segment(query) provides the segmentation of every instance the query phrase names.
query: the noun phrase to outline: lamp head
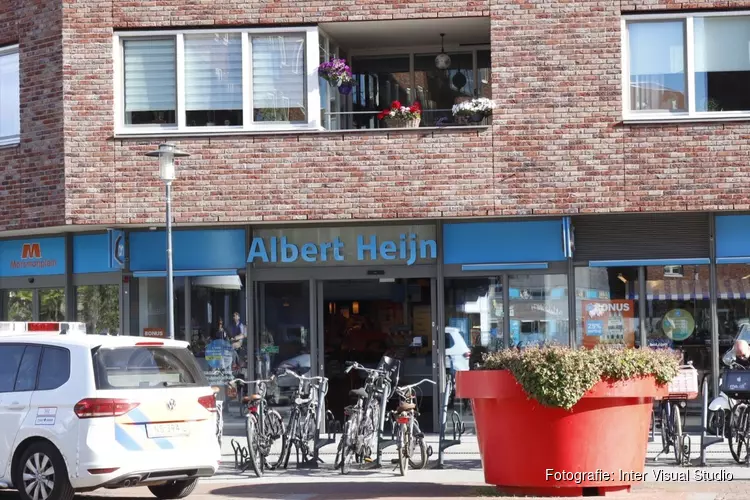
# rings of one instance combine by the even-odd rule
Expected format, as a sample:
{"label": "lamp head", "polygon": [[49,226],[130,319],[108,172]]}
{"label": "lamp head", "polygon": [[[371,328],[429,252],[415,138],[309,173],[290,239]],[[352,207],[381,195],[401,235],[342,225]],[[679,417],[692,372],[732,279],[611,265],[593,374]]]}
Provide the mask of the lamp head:
{"label": "lamp head", "polygon": [[176,177],[175,158],[189,156],[189,154],[179,150],[172,144],[160,144],[158,150],[146,153],[146,157],[159,157],[159,177],[165,182],[172,182]]}

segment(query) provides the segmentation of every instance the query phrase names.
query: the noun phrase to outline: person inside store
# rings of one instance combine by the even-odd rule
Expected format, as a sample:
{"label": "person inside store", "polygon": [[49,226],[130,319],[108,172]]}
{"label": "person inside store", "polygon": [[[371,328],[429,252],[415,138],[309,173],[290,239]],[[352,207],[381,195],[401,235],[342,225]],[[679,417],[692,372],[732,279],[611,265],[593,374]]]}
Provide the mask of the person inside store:
{"label": "person inside store", "polygon": [[214,334],[214,339],[225,340],[227,340],[228,334],[224,328],[223,320],[222,318],[218,318],[218,322],[216,330]]}
{"label": "person inside store", "polygon": [[745,368],[750,368],[750,346],[746,340],[739,339],[735,341],[733,349],[735,357],[735,362]]}

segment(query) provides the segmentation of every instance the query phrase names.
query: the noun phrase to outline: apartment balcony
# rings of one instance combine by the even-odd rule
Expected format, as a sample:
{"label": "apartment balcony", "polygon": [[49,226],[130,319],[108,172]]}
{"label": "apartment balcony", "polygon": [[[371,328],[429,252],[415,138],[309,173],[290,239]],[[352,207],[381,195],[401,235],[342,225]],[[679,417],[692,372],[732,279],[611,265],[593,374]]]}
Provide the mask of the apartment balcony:
{"label": "apartment balcony", "polygon": [[[419,102],[423,110],[419,127],[436,127],[466,125],[451,114],[454,104],[477,97],[491,98],[490,21],[488,17],[326,23],[319,25],[320,63],[336,58],[344,58],[351,68],[355,88],[346,95],[321,77],[319,84],[322,126],[328,130],[377,129],[389,127],[384,120],[378,119],[378,114],[396,101],[408,105]],[[438,65],[436,59],[441,53],[449,56],[449,64]]]}

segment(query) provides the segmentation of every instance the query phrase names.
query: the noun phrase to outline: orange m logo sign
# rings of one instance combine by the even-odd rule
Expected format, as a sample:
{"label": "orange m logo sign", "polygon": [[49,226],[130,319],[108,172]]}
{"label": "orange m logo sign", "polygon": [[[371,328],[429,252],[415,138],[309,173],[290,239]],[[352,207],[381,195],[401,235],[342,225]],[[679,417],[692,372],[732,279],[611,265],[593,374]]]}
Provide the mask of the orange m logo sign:
{"label": "orange m logo sign", "polygon": [[22,254],[21,259],[41,259],[41,251],[39,243],[24,243],[22,249]]}

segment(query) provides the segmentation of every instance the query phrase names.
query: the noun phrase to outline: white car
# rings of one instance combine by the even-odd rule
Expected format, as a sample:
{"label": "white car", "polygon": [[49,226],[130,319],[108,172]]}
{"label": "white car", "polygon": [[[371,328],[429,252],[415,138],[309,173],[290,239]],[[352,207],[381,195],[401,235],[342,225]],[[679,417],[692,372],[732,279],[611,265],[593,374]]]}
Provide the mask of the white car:
{"label": "white car", "polygon": [[470,361],[471,351],[467,345],[459,329],[454,327],[445,327],[446,367],[451,367],[456,371],[466,371],[470,369]]}
{"label": "white car", "polygon": [[75,493],[104,488],[147,486],[158,499],[184,498],[193,491],[199,478],[215,475],[221,454],[216,434],[216,401],[213,391],[189,350],[187,342],[128,336],[86,335],[83,323],[32,323],[0,322],[0,483],[0,488],[16,488],[23,500],[71,500]]}

